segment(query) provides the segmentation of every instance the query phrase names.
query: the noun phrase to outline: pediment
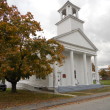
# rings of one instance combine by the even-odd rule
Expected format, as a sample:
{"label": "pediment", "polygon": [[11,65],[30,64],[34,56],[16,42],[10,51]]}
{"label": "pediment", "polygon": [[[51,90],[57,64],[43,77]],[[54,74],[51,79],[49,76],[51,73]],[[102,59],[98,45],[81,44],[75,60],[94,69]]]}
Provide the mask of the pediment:
{"label": "pediment", "polygon": [[76,30],[69,32],[56,37],[55,38],[55,39],[66,43],[71,44],[84,48],[86,48],[94,50],[98,50],[95,46],[85,35],[81,30]]}

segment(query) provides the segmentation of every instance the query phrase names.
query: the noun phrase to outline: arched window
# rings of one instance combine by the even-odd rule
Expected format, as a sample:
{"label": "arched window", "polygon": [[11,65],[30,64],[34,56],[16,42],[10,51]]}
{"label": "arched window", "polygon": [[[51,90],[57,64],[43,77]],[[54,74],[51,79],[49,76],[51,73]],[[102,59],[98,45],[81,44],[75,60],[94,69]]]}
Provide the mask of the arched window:
{"label": "arched window", "polygon": [[66,10],[65,8],[62,12],[62,15],[64,19],[66,16]]}
{"label": "arched window", "polygon": [[76,11],[73,7],[72,10],[73,17],[74,15],[76,18]]}

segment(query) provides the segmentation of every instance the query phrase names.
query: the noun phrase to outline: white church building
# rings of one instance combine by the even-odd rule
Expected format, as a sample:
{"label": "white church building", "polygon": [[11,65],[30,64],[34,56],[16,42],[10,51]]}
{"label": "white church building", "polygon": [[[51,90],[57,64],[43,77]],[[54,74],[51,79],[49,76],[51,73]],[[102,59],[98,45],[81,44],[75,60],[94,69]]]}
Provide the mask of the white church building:
{"label": "white church building", "polygon": [[57,29],[57,36],[52,38],[54,39],[61,43],[64,47],[65,48],[64,52],[63,52],[66,57],[64,64],[60,67],[55,64],[54,66],[53,64],[54,72],[47,76],[48,77],[44,80],[40,79],[36,79],[36,77],[34,76],[27,80],[23,80],[19,82],[18,83],[18,87],[27,88],[29,89],[31,87],[44,87],[48,88],[59,87],[75,86],[82,85],[93,85],[92,68],[92,63],[91,59],[94,59],[95,68],[96,80],[97,84],[99,84],[99,76],[97,66],[97,53],[98,49],[96,47],[83,32],[83,27],[84,21],[80,20],[78,14],[78,10],[79,12],[80,8],[73,4],[69,1],[67,1],[58,11],[61,17],[59,22],[56,23]]}

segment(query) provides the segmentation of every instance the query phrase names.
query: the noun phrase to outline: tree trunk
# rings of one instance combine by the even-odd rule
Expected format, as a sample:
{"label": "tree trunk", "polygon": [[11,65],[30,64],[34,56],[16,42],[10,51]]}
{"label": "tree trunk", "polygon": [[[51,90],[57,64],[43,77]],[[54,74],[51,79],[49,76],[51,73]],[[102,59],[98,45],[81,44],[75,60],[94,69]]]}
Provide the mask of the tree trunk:
{"label": "tree trunk", "polygon": [[12,88],[11,91],[12,93],[16,93],[17,92],[16,89],[16,84],[18,83],[15,82],[10,83],[12,84]]}

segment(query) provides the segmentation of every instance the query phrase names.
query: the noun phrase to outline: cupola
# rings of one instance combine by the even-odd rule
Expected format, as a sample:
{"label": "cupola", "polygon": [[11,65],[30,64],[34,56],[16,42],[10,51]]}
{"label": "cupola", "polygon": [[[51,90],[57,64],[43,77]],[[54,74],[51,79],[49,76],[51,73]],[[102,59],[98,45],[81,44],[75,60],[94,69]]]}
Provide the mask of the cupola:
{"label": "cupola", "polygon": [[60,35],[71,31],[77,29],[81,29],[83,32],[83,24],[84,22],[83,21],[79,19],[78,13],[80,9],[79,7],[73,4],[69,1],[68,1],[57,11],[59,12],[61,17],[59,22],[56,23],[57,27],[57,35]]}
{"label": "cupola", "polygon": [[65,18],[66,16],[71,15],[77,18],[78,18],[78,11],[81,9],[75,5],[74,5],[69,1],[68,1],[57,11],[60,13],[61,17],[61,19]]}

